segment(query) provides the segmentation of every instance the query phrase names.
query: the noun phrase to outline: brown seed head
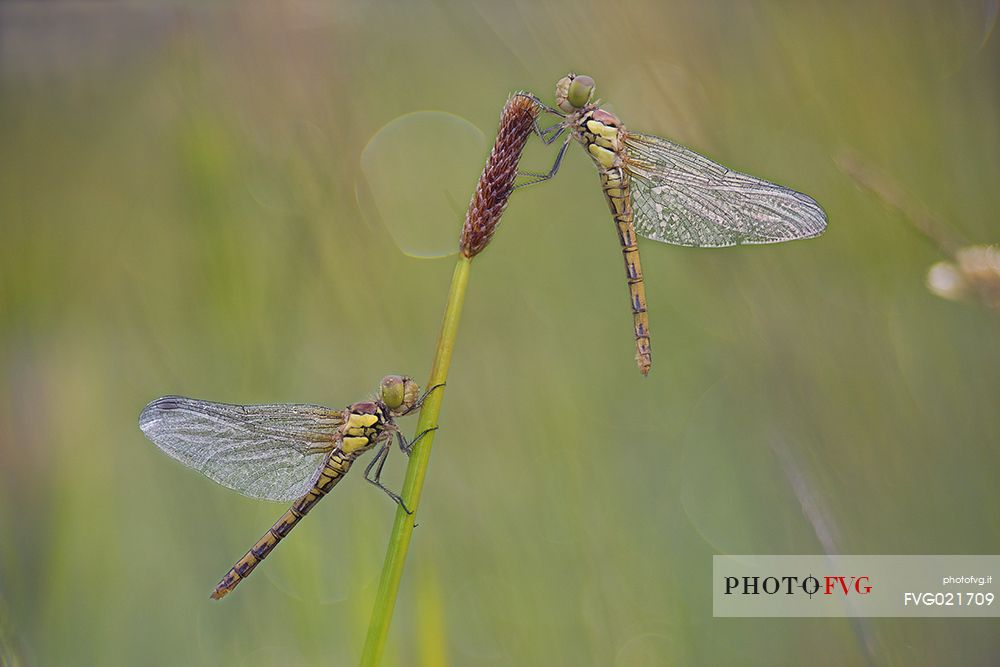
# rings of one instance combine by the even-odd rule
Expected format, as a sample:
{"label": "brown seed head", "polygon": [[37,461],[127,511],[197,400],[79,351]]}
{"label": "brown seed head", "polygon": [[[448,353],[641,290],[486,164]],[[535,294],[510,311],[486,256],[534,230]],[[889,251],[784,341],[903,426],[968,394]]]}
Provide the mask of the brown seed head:
{"label": "brown seed head", "polygon": [[460,247],[463,255],[471,259],[484,249],[493,237],[514,186],[518,163],[527,140],[533,130],[534,120],[540,111],[536,103],[530,96],[518,93],[509,99],[502,112],[496,140],[469,206],[461,237]]}

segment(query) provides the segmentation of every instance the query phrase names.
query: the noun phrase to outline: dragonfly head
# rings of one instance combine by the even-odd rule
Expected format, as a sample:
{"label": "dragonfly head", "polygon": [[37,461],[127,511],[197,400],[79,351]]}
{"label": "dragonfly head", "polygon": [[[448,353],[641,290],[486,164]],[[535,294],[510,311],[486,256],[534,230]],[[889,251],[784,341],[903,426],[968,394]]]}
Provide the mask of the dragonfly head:
{"label": "dragonfly head", "polygon": [[556,103],[560,110],[570,113],[585,106],[592,99],[595,88],[594,78],[584,75],[577,75],[571,73],[557,82],[556,89]]}
{"label": "dragonfly head", "polygon": [[419,386],[409,376],[393,375],[388,375],[381,380],[379,388],[379,399],[389,410],[393,416],[399,416],[408,412],[415,406],[419,397]]}

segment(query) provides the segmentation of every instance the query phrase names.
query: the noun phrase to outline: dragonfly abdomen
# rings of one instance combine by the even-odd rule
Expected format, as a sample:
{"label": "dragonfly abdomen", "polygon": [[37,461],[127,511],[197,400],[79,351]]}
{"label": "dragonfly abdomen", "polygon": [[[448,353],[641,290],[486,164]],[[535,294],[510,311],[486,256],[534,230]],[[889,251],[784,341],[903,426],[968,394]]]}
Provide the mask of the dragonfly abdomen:
{"label": "dragonfly abdomen", "polygon": [[651,365],[651,355],[647,306],[640,260],[635,234],[631,201],[629,176],[619,166],[601,170],[602,187],[616,226],[624,261],[632,311],[636,346],[636,362],[643,376],[649,373]]}
{"label": "dragonfly abdomen", "polygon": [[234,566],[229,570],[216,587],[211,596],[214,599],[220,599],[232,590],[253,571],[256,567],[315,505],[323,497],[339,482],[351,467],[356,455],[338,450],[334,450],[327,459],[313,487],[293,504]]}
{"label": "dragonfly abdomen", "polygon": [[603,190],[616,225],[625,265],[632,312],[636,347],[636,361],[641,373],[647,375],[651,367],[651,355],[647,306],[638,248],[636,244],[629,175],[623,168],[624,137],[628,135],[615,115],[589,104],[580,110],[574,125],[574,135],[584,146],[597,167],[601,176]]}

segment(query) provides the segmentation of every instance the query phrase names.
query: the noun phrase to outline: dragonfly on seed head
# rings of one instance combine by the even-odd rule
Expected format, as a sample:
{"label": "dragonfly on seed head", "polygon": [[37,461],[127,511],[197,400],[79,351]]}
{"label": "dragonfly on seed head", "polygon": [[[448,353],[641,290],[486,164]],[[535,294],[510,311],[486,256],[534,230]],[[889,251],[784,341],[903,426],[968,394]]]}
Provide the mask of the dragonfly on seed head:
{"label": "dragonfly on seed head", "polygon": [[519,188],[548,180],[556,175],[570,140],[575,140],[587,150],[601,177],[602,187],[616,226],[624,260],[633,317],[637,365],[644,376],[651,368],[650,336],[645,291],[635,234],[652,240],[689,247],[722,247],[736,245],[774,243],[817,236],[825,230],[828,221],[822,208],[809,196],[755,177],[730,170],[682,146],[658,137],[627,131],[619,119],[594,100],[595,82],[590,76],[570,74],[556,83],[556,109],[529,95],[541,110],[561,119],[557,123],[544,129],[535,124],[535,131],[545,144],[551,144],[567,134],[550,171],[544,174],[523,173],[533,179],[519,184]]}

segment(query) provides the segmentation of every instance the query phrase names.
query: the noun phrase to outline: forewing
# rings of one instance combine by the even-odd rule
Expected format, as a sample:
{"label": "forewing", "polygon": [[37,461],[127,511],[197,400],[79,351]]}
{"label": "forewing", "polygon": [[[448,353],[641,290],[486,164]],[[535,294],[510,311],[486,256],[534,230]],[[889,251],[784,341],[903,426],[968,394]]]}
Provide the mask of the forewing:
{"label": "forewing", "polygon": [[199,471],[216,482],[250,497],[278,501],[298,498],[310,488],[325,454],[334,446],[342,420],[341,412],[320,406],[280,404],[244,406],[210,402],[169,395],[156,400],[145,407],[140,416],[139,425],[144,434],[164,452],[189,467]]}
{"label": "forewing", "polygon": [[827,220],[824,211],[811,197],[788,188],[728,169],[684,147],[658,137],[631,133],[627,136],[625,168],[634,176],[631,184],[636,233],[650,239],[685,246],[708,247],[771,243],[813,237],[825,231]]}

